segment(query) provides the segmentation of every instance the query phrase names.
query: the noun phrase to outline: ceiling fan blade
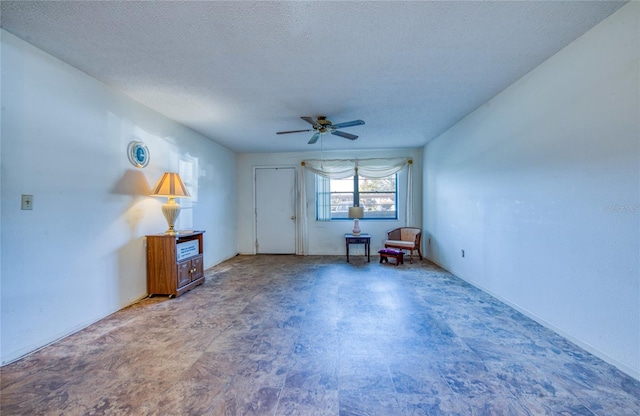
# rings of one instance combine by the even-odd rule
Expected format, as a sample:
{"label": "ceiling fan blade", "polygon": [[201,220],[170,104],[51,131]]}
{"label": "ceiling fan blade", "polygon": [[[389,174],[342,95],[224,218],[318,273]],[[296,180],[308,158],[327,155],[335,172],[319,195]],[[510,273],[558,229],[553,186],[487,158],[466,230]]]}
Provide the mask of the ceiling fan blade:
{"label": "ceiling fan blade", "polygon": [[320,136],[320,133],[315,133],[309,141],[308,144],[312,144],[316,143]]}
{"label": "ceiling fan blade", "polygon": [[333,123],[333,128],[341,128],[354,126],[359,125],[363,125],[366,123],[362,120],[354,120],[352,121],[345,122],[334,124]]}
{"label": "ceiling fan blade", "polygon": [[292,133],[305,132],[309,132],[313,130],[309,129],[306,129],[308,130],[302,130],[284,131],[276,132],[276,134],[287,134]]}
{"label": "ceiling fan blade", "polygon": [[354,140],[358,138],[358,136],[356,135],[351,134],[339,131],[332,131],[331,134],[339,136],[350,140]]}
{"label": "ceiling fan blade", "polygon": [[311,117],[307,116],[304,116],[300,118],[307,122],[311,124],[315,127],[321,128],[321,125]]}

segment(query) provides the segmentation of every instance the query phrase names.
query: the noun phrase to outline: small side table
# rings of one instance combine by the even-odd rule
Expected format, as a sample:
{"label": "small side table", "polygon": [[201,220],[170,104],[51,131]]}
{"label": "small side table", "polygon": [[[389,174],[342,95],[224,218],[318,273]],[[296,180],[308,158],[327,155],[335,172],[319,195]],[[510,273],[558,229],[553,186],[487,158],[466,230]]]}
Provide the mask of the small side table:
{"label": "small side table", "polygon": [[370,243],[371,235],[363,233],[357,236],[350,233],[346,234],[345,233],[346,252],[347,262],[349,262],[349,244],[364,244],[366,254],[368,263],[370,260]]}

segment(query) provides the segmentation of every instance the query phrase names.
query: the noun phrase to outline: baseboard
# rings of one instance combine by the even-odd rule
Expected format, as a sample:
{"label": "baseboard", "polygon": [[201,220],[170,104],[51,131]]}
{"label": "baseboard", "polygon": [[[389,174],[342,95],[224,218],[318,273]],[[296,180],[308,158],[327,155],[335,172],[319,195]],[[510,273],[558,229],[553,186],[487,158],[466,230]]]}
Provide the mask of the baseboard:
{"label": "baseboard", "polygon": [[240,255],[244,255],[241,253],[234,253],[234,254],[215,261],[213,264],[205,266],[205,270],[206,270],[217,265],[233,258]]}
{"label": "baseboard", "polygon": [[57,335],[50,341],[42,341],[46,344],[33,344],[30,346],[22,348],[13,352],[2,358],[2,362],[0,367],[10,364],[28,356],[41,350],[66,338],[85,329],[94,324],[121,310],[139,302],[149,296],[146,294],[141,296],[128,304],[114,311],[103,316],[96,316],[74,327],[69,331]]}
{"label": "baseboard", "polygon": [[580,339],[575,337],[559,328],[528,310],[523,308],[507,299],[468,279],[461,275],[456,274],[434,260],[425,256],[425,258],[448,272],[461,279],[480,290],[486,293],[538,323],[548,329],[563,337],[586,351],[608,363],[636,380],[640,381],[640,372],[628,366]]}

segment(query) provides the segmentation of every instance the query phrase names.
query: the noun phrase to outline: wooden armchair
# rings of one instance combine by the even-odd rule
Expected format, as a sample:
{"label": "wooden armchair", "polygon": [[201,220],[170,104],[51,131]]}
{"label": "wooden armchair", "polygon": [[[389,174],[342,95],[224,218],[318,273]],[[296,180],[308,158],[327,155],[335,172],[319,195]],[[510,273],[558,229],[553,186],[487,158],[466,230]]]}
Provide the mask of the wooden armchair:
{"label": "wooden armchair", "polygon": [[423,259],[421,252],[421,229],[413,227],[400,227],[388,232],[388,238],[384,244],[385,248],[393,248],[403,250],[410,250],[410,263],[412,263],[412,258],[414,250],[417,250],[420,260]]}

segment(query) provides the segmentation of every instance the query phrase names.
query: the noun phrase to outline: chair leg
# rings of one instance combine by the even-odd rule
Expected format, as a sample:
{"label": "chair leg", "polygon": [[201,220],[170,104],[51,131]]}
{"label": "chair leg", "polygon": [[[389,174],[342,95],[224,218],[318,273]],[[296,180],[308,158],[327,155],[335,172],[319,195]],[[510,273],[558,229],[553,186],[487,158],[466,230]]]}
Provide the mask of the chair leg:
{"label": "chair leg", "polygon": [[423,260],[423,256],[422,255],[421,250],[418,246],[418,252],[420,260]]}

